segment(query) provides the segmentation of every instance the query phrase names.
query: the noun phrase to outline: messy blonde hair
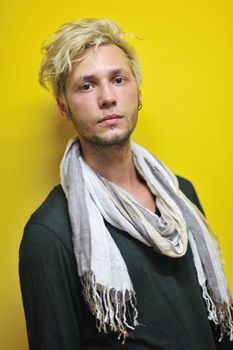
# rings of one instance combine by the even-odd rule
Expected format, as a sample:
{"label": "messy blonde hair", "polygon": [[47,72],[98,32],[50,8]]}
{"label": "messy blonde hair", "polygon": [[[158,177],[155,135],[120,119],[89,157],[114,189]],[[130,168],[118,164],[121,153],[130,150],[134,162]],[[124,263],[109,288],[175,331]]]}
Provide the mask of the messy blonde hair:
{"label": "messy blonde hair", "polygon": [[65,87],[68,74],[72,70],[73,64],[83,60],[86,56],[84,54],[85,50],[92,48],[95,49],[102,45],[109,44],[114,44],[121,48],[126,55],[137,84],[139,86],[141,82],[141,75],[139,66],[134,49],[130,46],[129,46],[124,37],[129,35],[125,34],[114,22],[104,19],[85,19],[83,20],[72,21],[60,27],[47,43],[43,44],[42,49],[43,54],[44,54],[39,74],[39,80],[42,85],[47,88],[51,88],[55,97],[59,97],[66,105],[66,91]]}

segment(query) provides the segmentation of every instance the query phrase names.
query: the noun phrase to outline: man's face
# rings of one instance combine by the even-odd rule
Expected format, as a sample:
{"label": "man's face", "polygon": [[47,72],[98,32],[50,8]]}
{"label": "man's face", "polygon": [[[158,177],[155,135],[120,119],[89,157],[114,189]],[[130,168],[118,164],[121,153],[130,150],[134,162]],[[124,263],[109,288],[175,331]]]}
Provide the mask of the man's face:
{"label": "man's face", "polygon": [[137,122],[137,108],[140,95],[135,79],[130,68],[129,63],[125,54],[119,47],[113,44],[101,46],[73,68],[67,79],[66,86],[66,96],[69,108],[69,114],[79,135],[81,145],[85,147],[85,143],[106,146],[114,145],[122,143],[128,140]]}

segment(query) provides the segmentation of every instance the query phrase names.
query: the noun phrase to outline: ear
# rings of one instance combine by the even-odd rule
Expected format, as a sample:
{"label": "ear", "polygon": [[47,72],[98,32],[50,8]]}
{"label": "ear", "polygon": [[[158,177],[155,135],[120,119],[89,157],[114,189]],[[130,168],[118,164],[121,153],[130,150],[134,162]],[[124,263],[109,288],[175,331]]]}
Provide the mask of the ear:
{"label": "ear", "polygon": [[57,106],[61,114],[66,118],[70,120],[71,119],[70,114],[67,107],[60,97],[56,97]]}
{"label": "ear", "polygon": [[142,97],[142,93],[141,89],[138,89],[138,102],[141,103]]}

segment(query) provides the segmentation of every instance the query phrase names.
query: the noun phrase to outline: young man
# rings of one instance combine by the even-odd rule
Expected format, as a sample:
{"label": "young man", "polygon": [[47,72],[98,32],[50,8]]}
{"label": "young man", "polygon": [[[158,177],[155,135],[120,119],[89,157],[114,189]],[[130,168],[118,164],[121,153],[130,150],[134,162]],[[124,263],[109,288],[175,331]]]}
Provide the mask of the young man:
{"label": "young man", "polygon": [[55,187],[41,206],[31,217],[26,226],[20,249],[20,279],[27,324],[30,350],[126,349],[202,350],[232,349],[233,328],[230,309],[232,301],[211,229],[205,219],[193,186],[186,180],[176,177],[159,160],[144,149],[130,141],[130,136],[136,125],[138,112],[141,107],[140,70],[134,52],[124,40],[124,34],[112,21],[90,19],[68,23],[60,29],[46,46],[40,73],[41,85],[52,87],[60,112],[72,121],[79,137],[69,142],[61,164],[61,185]]}

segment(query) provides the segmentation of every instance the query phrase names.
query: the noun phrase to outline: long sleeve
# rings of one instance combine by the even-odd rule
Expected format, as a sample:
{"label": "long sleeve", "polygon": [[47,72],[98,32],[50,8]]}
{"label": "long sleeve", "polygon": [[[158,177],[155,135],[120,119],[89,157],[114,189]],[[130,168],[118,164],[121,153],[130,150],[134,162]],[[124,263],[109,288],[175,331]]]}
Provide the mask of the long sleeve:
{"label": "long sleeve", "polygon": [[[125,233],[107,223],[106,224],[126,263],[136,291],[140,321],[143,325],[136,328],[133,334],[133,338],[128,340],[123,346],[115,334],[98,333],[95,319],[89,310],[83,298],[81,282],[77,275],[77,268],[72,243],[72,232],[68,213],[67,202],[61,186],[57,186],[32,216],[26,226],[20,248],[19,263],[20,280],[24,306],[30,350],[126,349],[142,350],[149,349],[198,349],[233,350],[232,345],[227,339],[219,344],[218,335],[214,327],[211,331],[207,317],[205,307],[196,278],[191,251],[182,258],[174,260],[156,253],[153,249],[137,241]],[[184,179],[179,178],[180,187],[184,194],[202,210],[199,200],[191,183]],[[211,334],[214,334],[215,342]]]}
{"label": "long sleeve", "polygon": [[37,224],[28,224],[25,229],[23,239],[21,243],[19,257],[19,269],[21,289],[25,313],[30,350],[77,350],[81,349],[78,322],[78,300],[77,275],[72,255],[65,245],[56,234],[43,225]]}
{"label": "long sleeve", "polygon": [[[178,178],[180,187],[184,193],[200,210],[204,215],[204,211],[201,204],[195,189],[191,183],[183,178],[180,177]],[[233,341],[229,341],[229,337],[225,336],[224,337],[221,342],[219,342],[220,334],[218,327],[214,327],[216,326],[211,322],[211,327],[213,334],[215,342],[216,348],[218,350],[233,350]]]}

